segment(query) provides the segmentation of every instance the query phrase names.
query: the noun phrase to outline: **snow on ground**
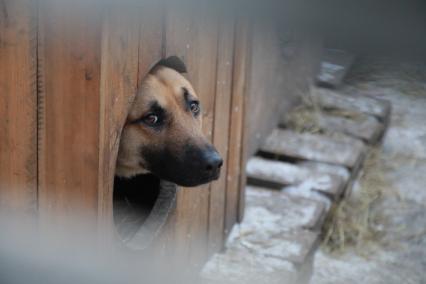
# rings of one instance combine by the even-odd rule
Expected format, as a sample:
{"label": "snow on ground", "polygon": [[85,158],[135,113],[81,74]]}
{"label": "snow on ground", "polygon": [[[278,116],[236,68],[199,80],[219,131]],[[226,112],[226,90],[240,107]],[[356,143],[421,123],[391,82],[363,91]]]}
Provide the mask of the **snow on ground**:
{"label": "snow on ground", "polygon": [[[382,170],[390,191],[394,191],[398,194],[387,194],[375,209],[381,211],[388,219],[384,229],[386,233],[384,238],[386,245],[382,241],[378,242],[362,252],[353,248],[349,248],[338,254],[328,254],[323,248],[315,255],[314,274],[311,280],[311,284],[339,283],[351,284],[360,283],[384,283],[389,284],[412,283],[426,283],[426,67],[402,64],[381,65],[363,69],[368,71],[360,78],[350,78],[347,91],[361,90],[366,93],[387,99],[392,102],[393,110],[390,127],[384,139],[382,157],[385,166]],[[357,198],[356,193],[352,198]]]}

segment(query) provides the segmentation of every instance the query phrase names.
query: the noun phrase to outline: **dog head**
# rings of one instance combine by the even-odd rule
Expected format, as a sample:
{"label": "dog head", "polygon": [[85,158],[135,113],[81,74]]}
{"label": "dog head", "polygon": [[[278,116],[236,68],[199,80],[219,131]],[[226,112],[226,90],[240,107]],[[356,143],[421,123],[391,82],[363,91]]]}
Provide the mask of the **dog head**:
{"label": "dog head", "polygon": [[186,72],[186,68],[183,62],[178,58],[174,56],[162,60],[155,65],[143,80],[131,108],[125,125],[123,129],[117,161],[116,176],[129,177],[145,173],[151,173],[162,179],[170,181],[183,186],[194,186],[209,182],[218,178],[223,161],[219,154],[213,146],[204,136],[201,130],[202,121],[201,106],[194,89],[185,77],[180,74]]}

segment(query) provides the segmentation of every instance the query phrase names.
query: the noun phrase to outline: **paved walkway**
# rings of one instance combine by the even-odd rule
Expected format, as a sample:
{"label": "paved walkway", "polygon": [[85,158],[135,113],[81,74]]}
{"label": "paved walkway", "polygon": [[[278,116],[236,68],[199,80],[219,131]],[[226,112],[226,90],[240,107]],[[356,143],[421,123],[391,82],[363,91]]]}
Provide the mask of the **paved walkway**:
{"label": "paved walkway", "polygon": [[[388,189],[381,201],[374,207],[376,214],[382,214],[385,221],[383,225],[384,240],[371,243],[369,247],[359,250],[348,248],[339,254],[327,254],[323,248],[317,252],[314,262],[314,274],[311,280],[312,284],[334,283],[338,284],[379,283],[393,284],[408,283],[426,283],[426,67],[403,64],[388,64],[381,62],[356,67],[348,82],[347,91],[360,90],[392,101],[393,111],[390,127],[384,140],[382,151],[378,158],[378,167],[368,169],[367,176],[382,175]],[[360,198],[355,192],[352,198]]]}

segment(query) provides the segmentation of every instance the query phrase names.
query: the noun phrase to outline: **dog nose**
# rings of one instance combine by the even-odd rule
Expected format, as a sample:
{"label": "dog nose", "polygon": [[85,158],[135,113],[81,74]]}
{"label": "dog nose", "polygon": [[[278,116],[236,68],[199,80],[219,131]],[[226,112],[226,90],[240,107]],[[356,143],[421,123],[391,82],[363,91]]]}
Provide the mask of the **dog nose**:
{"label": "dog nose", "polygon": [[220,156],[215,150],[214,152],[212,152],[207,155],[206,154],[206,159],[205,170],[212,172],[219,170],[223,164],[223,160]]}

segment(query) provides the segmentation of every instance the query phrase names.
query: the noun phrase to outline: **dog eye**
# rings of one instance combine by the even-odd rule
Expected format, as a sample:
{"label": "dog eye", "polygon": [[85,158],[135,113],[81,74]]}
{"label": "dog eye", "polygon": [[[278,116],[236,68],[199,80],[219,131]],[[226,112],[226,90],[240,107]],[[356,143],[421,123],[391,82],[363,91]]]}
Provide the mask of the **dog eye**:
{"label": "dog eye", "polygon": [[156,115],[154,114],[150,114],[148,115],[143,118],[143,122],[149,125],[153,126],[159,123],[159,117]]}
{"label": "dog eye", "polygon": [[193,114],[198,114],[200,111],[200,107],[198,102],[192,102],[190,105],[191,112],[195,113]]}

